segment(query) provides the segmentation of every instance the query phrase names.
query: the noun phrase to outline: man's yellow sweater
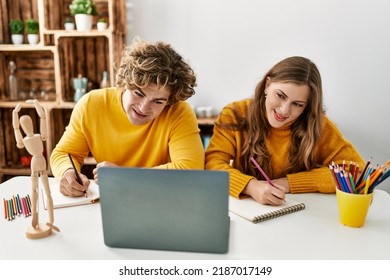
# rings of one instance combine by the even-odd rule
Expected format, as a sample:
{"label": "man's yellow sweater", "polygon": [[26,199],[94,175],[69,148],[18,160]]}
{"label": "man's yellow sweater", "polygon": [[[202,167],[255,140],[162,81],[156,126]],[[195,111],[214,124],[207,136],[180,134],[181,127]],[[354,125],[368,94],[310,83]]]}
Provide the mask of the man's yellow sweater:
{"label": "man's yellow sweater", "polygon": [[90,151],[97,162],[108,161],[120,166],[137,167],[152,167],[164,169],[204,169],[204,151],[195,114],[189,104],[185,102],[180,102],[174,105],[165,107],[161,114],[151,122],[138,126],[131,124],[121,104],[121,92],[113,88],[92,91],[79,100],[73,110],[70,122],[58,144],[52,152],[50,160],[52,171],[55,177],[60,178],[67,169],[72,168],[68,157],[68,153],[72,154],[76,160],[75,163],[78,168]]}
{"label": "man's yellow sweater", "polygon": [[[350,142],[346,140],[336,126],[325,115],[322,132],[317,147],[314,159],[319,168],[287,175],[290,186],[291,193],[317,192],[328,193],[335,193],[335,185],[329,166],[333,160],[336,164],[340,164],[343,160],[356,162],[363,167],[365,163],[360,155]],[[230,174],[230,194],[235,197],[239,197],[241,193],[248,183],[254,177],[244,174],[240,170],[240,158],[242,151],[242,145],[248,133],[241,131],[225,130],[215,125],[214,131],[206,152],[206,158],[205,169],[228,170]],[[284,167],[288,161],[289,149],[291,141],[291,131],[289,126],[281,128],[271,128],[266,140],[266,146],[272,158],[271,165],[273,173],[273,179],[280,178]],[[229,123],[235,117],[230,109],[224,108],[217,122]],[[248,108],[250,99],[235,102],[234,108],[239,110],[240,115],[244,115]],[[233,160],[233,166],[230,165],[230,160]],[[231,104],[226,107],[233,107]]]}

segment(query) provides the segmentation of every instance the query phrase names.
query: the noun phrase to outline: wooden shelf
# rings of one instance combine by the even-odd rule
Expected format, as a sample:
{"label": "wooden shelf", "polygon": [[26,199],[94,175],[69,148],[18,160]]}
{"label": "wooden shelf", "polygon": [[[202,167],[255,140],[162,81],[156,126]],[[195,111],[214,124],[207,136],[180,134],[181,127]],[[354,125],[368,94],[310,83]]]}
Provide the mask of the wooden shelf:
{"label": "wooden shelf", "polygon": [[[26,0],[22,2],[10,0],[4,0],[12,9],[2,11],[0,30],[0,116],[1,120],[0,127],[0,179],[20,175],[30,175],[31,169],[20,167],[20,158],[28,154],[24,149],[17,149],[12,124],[12,111],[18,103],[22,104],[20,115],[27,114],[33,118],[35,131],[39,131],[39,121],[34,106],[23,101],[27,99],[37,98],[45,109],[48,135],[44,146],[47,163],[52,151],[62,135],[69,121],[71,113],[75,105],[73,98],[74,91],[71,81],[80,74],[88,78],[90,85],[88,91],[99,87],[103,71],[109,71],[110,84],[114,84],[114,78],[115,64],[119,62],[121,52],[126,40],[126,0],[95,0],[97,7],[98,15],[93,17],[94,29],[88,32],[68,31],[63,30],[65,20],[70,14],[68,7],[72,0],[63,0],[60,6],[57,0]],[[23,44],[19,45],[12,45],[8,26],[9,20],[19,18],[24,21],[31,17],[39,20],[40,28],[40,42],[36,45]],[[17,67],[16,74],[18,81],[19,94],[23,93],[19,100],[9,100],[9,70],[8,66],[10,61],[14,61]],[[103,31],[96,30],[96,21],[101,17],[108,19],[109,25],[107,29]]]}
{"label": "wooden shelf", "polygon": [[19,51],[49,51],[53,52],[57,49],[53,46],[45,46],[42,44],[31,45],[27,44],[13,45],[15,44],[0,44],[0,51],[18,52]]}
{"label": "wooden shelf", "polygon": [[198,124],[201,125],[214,125],[215,122],[217,117],[212,117],[210,118],[198,118]]}
{"label": "wooden shelf", "polygon": [[108,37],[112,36],[113,31],[112,33],[111,29],[107,29],[103,31],[93,30],[86,32],[82,32],[75,30],[71,31],[61,30],[47,30],[43,33],[49,35],[53,35],[56,37],[87,37],[104,36]]}

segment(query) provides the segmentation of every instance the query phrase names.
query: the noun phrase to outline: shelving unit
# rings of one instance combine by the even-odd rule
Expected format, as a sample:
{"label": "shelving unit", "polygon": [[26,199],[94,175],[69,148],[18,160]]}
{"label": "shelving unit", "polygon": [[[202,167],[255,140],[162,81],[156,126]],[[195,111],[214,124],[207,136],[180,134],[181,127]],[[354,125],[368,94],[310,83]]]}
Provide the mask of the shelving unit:
{"label": "shelving unit", "polygon": [[[88,90],[98,88],[104,71],[108,71],[110,84],[114,85],[114,65],[119,62],[121,52],[126,40],[126,13],[125,0],[95,0],[98,13],[93,19],[94,29],[89,32],[65,31],[64,26],[66,17],[71,17],[68,7],[72,0],[30,0],[24,1],[0,0],[1,27],[0,32],[0,176],[0,182],[13,176],[30,174],[30,168],[21,165],[21,158],[29,156],[25,149],[17,149],[12,124],[12,111],[18,103],[22,103],[22,109],[19,115],[29,114],[33,119],[35,133],[39,133],[39,119],[33,106],[24,102],[25,99],[37,98],[45,109],[48,134],[48,138],[45,144],[45,153],[48,164],[51,152],[62,135],[69,120],[74,104],[73,100],[74,90],[70,81],[79,74],[88,78],[89,84]],[[36,45],[28,45],[26,37],[22,45],[12,45],[8,25],[9,21],[18,18],[24,21],[30,18],[38,19],[40,26],[40,42]],[[18,81],[18,100],[10,100],[8,79],[10,72],[8,68],[9,61],[14,61],[17,68],[16,74]],[[104,31],[96,31],[96,23],[101,16],[108,19],[109,27]],[[47,171],[51,174],[49,164]]]}
{"label": "shelving unit", "polygon": [[211,137],[213,133],[214,124],[216,120],[216,116],[208,118],[198,118],[198,125],[200,129],[200,133],[204,148],[206,149],[209,143]]}
{"label": "shelving unit", "polygon": [[[103,71],[108,71],[110,84],[114,85],[114,65],[119,62],[121,52],[126,40],[126,4],[126,0],[95,0],[97,7],[98,15],[93,17],[94,29],[89,32],[64,31],[65,18],[71,17],[68,7],[72,0],[26,0],[22,1],[6,0],[0,0],[0,132],[0,183],[14,176],[30,175],[30,167],[22,165],[22,159],[30,156],[25,149],[17,149],[12,124],[12,112],[18,103],[23,104],[19,116],[30,115],[33,120],[35,133],[39,133],[39,119],[33,106],[24,102],[26,99],[37,98],[45,109],[48,133],[48,137],[44,147],[44,152],[48,163],[50,155],[56,144],[60,139],[68,123],[75,104],[73,100],[74,91],[70,80],[80,74],[91,82],[90,89],[98,87]],[[8,26],[9,21],[18,18],[24,21],[30,18],[38,19],[40,26],[40,42],[36,45],[28,45],[26,36],[22,45],[11,45],[11,37]],[[16,62],[19,94],[19,100],[10,100],[8,77],[10,73],[8,66],[10,61]],[[204,144],[212,134],[215,118],[200,118],[198,122]],[[104,31],[96,31],[96,23],[100,17],[108,19],[108,28]],[[82,170],[89,174],[94,163],[93,158],[87,158]],[[49,163],[47,172],[51,175]]]}

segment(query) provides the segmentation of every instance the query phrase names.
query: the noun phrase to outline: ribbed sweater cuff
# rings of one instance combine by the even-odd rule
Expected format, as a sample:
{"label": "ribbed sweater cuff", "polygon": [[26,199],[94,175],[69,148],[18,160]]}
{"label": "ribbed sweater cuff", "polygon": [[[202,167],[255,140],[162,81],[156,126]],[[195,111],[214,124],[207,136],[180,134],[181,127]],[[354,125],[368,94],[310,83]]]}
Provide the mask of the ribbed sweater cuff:
{"label": "ribbed sweater cuff", "polygon": [[305,193],[312,192],[331,193],[335,193],[335,184],[333,178],[329,169],[325,168],[318,168],[320,169],[315,169],[308,172],[303,172],[292,174],[286,175],[289,181],[290,187],[290,193]]}
{"label": "ribbed sweater cuff", "polygon": [[239,174],[230,173],[230,195],[237,198],[239,198],[245,196],[241,194],[244,189],[250,180],[254,178],[253,176],[245,175],[241,173]]}

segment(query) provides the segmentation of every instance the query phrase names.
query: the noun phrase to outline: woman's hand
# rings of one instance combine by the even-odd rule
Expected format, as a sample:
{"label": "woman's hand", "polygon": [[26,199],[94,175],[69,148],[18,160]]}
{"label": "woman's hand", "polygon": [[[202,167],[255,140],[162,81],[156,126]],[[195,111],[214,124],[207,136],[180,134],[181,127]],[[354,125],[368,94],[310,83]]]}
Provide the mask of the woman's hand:
{"label": "woman's hand", "polygon": [[262,181],[255,179],[251,179],[245,188],[242,193],[250,196],[258,202],[262,204],[269,205],[281,205],[285,199],[286,187],[284,186],[285,182],[280,179],[280,181],[275,180],[271,181],[274,183],[275,187],[271,185],[266,181]]}
{"label": "woman's hand", "polygon": [[290,187],[289,182],[287,178],[288,177],[283,177],[285,178],[280,178],[272,180],[273,184],[284,190],[284,193],[290,193]]}

